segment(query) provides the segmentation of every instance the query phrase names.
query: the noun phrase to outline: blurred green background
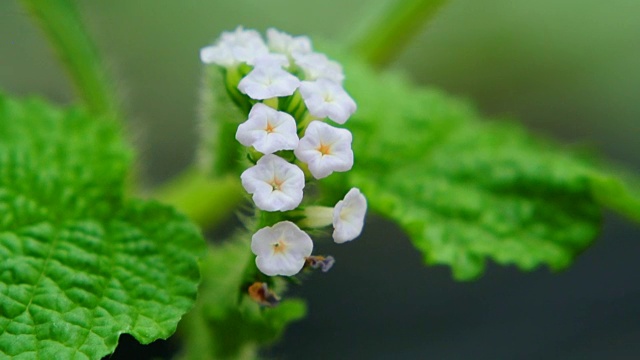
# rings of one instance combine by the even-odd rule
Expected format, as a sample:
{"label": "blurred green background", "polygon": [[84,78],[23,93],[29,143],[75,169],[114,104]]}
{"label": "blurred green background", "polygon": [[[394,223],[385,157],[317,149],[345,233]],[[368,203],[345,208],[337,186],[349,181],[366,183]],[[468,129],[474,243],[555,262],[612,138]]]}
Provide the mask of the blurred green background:
{"label": "blurred green background", "polygon": [[[475,283],[455,284],[445,268],[425,268],[405,237],[390,224],[371,216],[362,239],[343,248],[327,247],[339,259],[336,268],[325,276],[317,275],[293,292],[310,299],[310,319],[291,328],[284,342],[265,353],[272,358],[359,358],[382,359],[451,358],[585,359],[640,358],[640,229],[612,216],[607,218],[601,239],[567,271],[553,276],[543,269],[527,275],[510,268],[490,267],[487,275]],[[585,144],[630,168],[640,172],[640,0],[549,0],[451,0],[394,61],[391,68],[406,72],[416,83],[442,88],[457,96],[469,98],[488,116],[518,118],[534,131],[572,143]],[[264,30],[271,25],[294,34],[309,34],[315,38],[339,41],[350,37],[370,17],[393,0],[311,1],[274,0],[270,1],[234,0],[220,1],[113,0],[78,2],[89,27],[117,80],[136,146],[141,150],[140,164],[146,184],[157,184],[180,171],[193,159],[197,133],[197,104],[201,70],[197,51],[223,31],[242,26]],[[15,0],[0,1],[0,89],[16,95],[38,94],[62,103],[73,102],[72,90],[44,38]]]}

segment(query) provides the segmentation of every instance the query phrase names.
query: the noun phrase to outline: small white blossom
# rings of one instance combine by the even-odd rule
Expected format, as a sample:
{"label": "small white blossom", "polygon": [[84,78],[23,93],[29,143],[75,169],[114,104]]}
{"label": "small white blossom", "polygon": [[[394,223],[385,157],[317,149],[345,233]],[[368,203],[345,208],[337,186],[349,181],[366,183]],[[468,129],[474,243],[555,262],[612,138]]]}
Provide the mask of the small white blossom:
{"label": "small white blossom", "polygon": [[325,54],[317,53],[296,53],[293,57],[296,65],[302,69],[305,76],[304,80],[311,81],[323,78],[330,80],[336,83],[341,84],[345,77],[341,65],[337,62],[328,59]]}
{"label": "small white blossom", "polygon": [[218,44],[205,47],[200,50],[200,57],[202,62],[206,64],[214,64],[225,67],[232,67],[238,63],[234,57],[232,51],[230,47],[224,44]]}
{"label": "small white blossom", "polygon": [[257,65],[252,71],[239,82],[238,88],[242,93],[246,94],[253,99],[260,100],[291,95],[300,86],[300,82],[298,78],[286,71],[282,69],[282,67],[272,63]]}
{"label": "small white blossom", "polygon": [[295,209],[301,203],[303,196],[303,189],[305,185],[304,174],[301,169],[296,166],[273,154],[263,155],[256,165],[244,171],[241,175],[241,181],[244,188],[251,194],[253,194],[253,200],[258,208],[267,211],[286,211]]}
{"label": "small white blossom", "polygon": [[235,66],[241,63],[253,64],[255,59],[264,55],[268,54],[269,51],[267,46],[258,32],[254,30],[246,30],[239,26],[232,32],[224,32],[215,45],[209,46],[201,49],[200,56],[203,63],[213,63],[221,66],[228,67]]}
{"label": "small white blossom", "polygon": [[311,255],[313,248],[313,243],[308,234],[301,230],[294,224],[288,221],[284,221],[278,223],[271,227],[266,227],[259,230],[252,236],[251,250],[257,256],[255,261],[257,266],[260,271],[269,276],[283,275],[284,276],[291,276],[297,274],[303,267],[305,263],[305,258]]}
{"label": "small white blossom", "polygon": [[254,65],[257,67],[278,67],[282,68],[284,67],[288,67],[290,63],[288,57],[282,54],[274,53],[269,53],[259,57],[254,60]]}
{"label": "small white blossom", "polygon": [[335,243],[343,243],[354,239],[359,236],[362,230],[367,207],[367,203],[366,199],[357,188],[352,188],[346,195],[344,199],[339,201],[334,208],[333,215],[333,223],[334,229],[333,236]]}
{"label": "small white blossom", "polygon": [[319,79],[315,81],[303,81],[300,86],[300,92],[308,109],[310,114],[316,117],[321,118],[327,117],[339,124],[344,124],[347,120],[356,110],[356,105],[354,101],[338,83],[325,79]]}
{"label": "small white blossom", "polygon": [[238,126],[236,134],[236,139],[243,145],[248,146],[252,146],[258,151],[264,154],[268,154],[282,150],[293,150],[297,147],[299,140],[297,134],[296,122],[292,116],[287,113],[278,111],[268,106],[261,103],[256,103],[252,108],[249,114],[248,120]]}
{"label": "small white blossom", "polygon": [[312,50],[311,40],[305,36],[300,36],[294,37],[286,33],[277,30],[273,28],[269,28],[266,33],[268,46],[271,51],[284,54],[290,57],[296,54],[305,54],[311,52]]}
{"label": "small white blossom", "polygon": [[300,141],[298,146],[294,151],[297,158],[301,161],[307,163],[311,173],[317,180],[328,176],[335,171],[340,172],[348,171],[352,168],[354,159],[353,152],[351,148],[352,135],[348,130],[333,127],[320,121],[312,121],[308,126],[303,137]]}

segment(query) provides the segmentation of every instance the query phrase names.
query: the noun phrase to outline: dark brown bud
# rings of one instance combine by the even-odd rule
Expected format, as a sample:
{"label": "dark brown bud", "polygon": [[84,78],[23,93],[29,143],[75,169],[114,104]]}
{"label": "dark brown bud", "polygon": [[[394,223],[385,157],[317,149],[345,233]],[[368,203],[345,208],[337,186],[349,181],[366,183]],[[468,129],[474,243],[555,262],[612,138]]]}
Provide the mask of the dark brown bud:
{"label": "dark brown bud", "polygon": [[273,292],[268,289],[268,285],[263,282],[254,282],[248,289],[248,293],[251,298],[252,299],[261,305],[266,306],[272,307],[278,305],[280,300],[278,296]]}

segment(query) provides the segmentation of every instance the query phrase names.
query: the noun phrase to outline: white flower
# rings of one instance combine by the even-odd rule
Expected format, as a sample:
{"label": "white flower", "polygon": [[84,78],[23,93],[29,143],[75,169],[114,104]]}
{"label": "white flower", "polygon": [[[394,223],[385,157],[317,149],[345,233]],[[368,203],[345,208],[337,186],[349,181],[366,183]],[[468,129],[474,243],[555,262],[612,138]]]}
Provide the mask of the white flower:
{"label": "white flower", "polygon": [[333,236],[335,243],[343,243],[354,239],[359,236],[362,230],[367,207],[367,203],[366,199],[357,188],[352,188],[346,195],[344,199],[339,201],[334,208],[333,213],[333,223],[334,229]]}
{"label": "white flower", "polygon": [[253,200],[258,208],[267,211],[286,211],[295,209],[301,203],[303,196],[303,189],[305,185],[304,174],[301,169],[277,156],[272,154],[263,156],[256,165],[244,171],[241,175],[241,181],[244,188],[251,194],[253,194]]}
{"label": "white flower", "polygon": [[334,229],[333,236],[335,243],[343,243],[352,240],[359,236],[362,230],[366,213],[367,205],[366,199],[357,188],[353,188],[345,195],[344,199],[339,201],[333,208],[322,206],[307,206],[303,212],[304,218],[298,221],[299,225],[304,228],[318,228],[333,224]]}
{"label": "white flower", "polygon": [[342,172],[352,169],[354,159],[353,152],[351,148],[352,135],[348,130],[344,129],[335,128],[320,121],[312,121],[308,126],[303,137],[300,141],[298,146],[294,151],[297,158],[301,161],[307,163],[311,173],[317,180],[329,176],[333,171]]}
{"label": "white flower", "polygon": [[282,150],[293,150],[297,147],[299,140],[297,134],[296,122],[292,116],[287,113],[278,111],[268,106],[261,103],[256,103],[252,108],[249,114],[248,120],[238,126],[236,134],[236,139],[243,145],[248,146],[252,146],[258,151],[264,154],[268,154]]}
{"label": "white flower", "polygon": [[254,61],[254,65],[257,67],[288,67],[289,65],[289,61],[288,57],[282,54],[274,53],[270,53],[257,57]]}
{"label": "white flower", "polygon": [[225,67],[232,67],[238,63],[234,57],[232,51],[230,47],[224,44],[218,44],[205,47],[200,50],[200,57],[202,62],[206,64],[214,64]]}
{"label": "white flower", "polygon": [[309,38],[305,36],[301,36],[293,37],[286,33],[277,30],[273,28],[269,28],[266,33],[268,46],[272,51],[290,56],[294,54],[305,54],[311,52],[312,50],[311,42]]}
{"label": "white flower", "polygon": [[350,115],[354,113],[356,109],[356,105],[354,101],[338,83],[325,79],[319,79],[315,81],[303,81],[300,86],[300,92],[308,109],[310,114],[319,118],[327,117],[339,124],[344,124]]}
{"label": "white flower", "polygon": [[281,275],[290,276],[297,274],[303,267],[305,263],[305,258],[311,255],[313,248],[313,243],[308,234],[301,230],[294,224],[288,221],[284,221],[278,223],[271,227],[266,227],[259,230],[252,236],[251,250],[257,256],[255,261],[257,266],[260,271],[269,276]]}
{"label": "white flower", "polygon": [[310,81],[320,79],[322,78],[330,80],[336,83],[341,84],[345,77],[342,68],[340,64],[327,58],[326,55],[319,53],[296,53],[293,57],[296,64],[299,67],[303,70],[305,76],[305,80]]}
{"label": "white flower", "polygon": [[255,66],[252,71],[239,82],[238,88],[242,93],[246,94],[253,99],[260,100],[291,95],[300,86],[300,82],[298,78],[286,71],[280,66],[275,63],[262,63]]}
{"label": "white flower", "polygon": [[254,60],[258,57],[268,54],[269,51],[267,46],[258,32],[254,30],[246,30],[239,26],[232,32],[224,32],[215,45],[209,46],[201,49],[200,56],[203,63],[213,63],[221,66],[228,67],[235,66],[243,62],[252,65]]}

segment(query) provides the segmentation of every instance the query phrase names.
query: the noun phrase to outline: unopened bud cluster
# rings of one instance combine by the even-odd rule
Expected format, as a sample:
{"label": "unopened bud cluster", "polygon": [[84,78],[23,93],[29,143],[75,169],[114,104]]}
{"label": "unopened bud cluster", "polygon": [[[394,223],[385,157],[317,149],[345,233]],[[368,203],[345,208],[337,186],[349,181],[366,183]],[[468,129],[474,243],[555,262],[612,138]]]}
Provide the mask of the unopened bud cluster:
{"label": "unopened bud cluster", "polygon": [[[200,53],[203,63],[219,65],[226,74],[225,85],[230,95],[237,104],[247,110],[247,120],[237,127],[236,140],[248,148],[249,159],[255,164],[241,174],[242,185],[251,196],[257,208],[269,212],[295,212],[283,214],[281,221],[258,230],[253,236],[251,247],[259,270],[269,276],[282,275],[289,276],[297,274],[305,265],[325,271],[333,264],[333,257],[312,257],[313,242],[308,234],[300,228],[318,228],[333,224],[333,238],[337,244],[355,239],[361,233],[367,206],[365,197],[354,187],[333,208],[318,206],[301,206],[304,196],[303,190],[308,182],[324,178],[335,172],[347,172],[353,167],[352,135],[349,130],[330,125],[327,120],[343,125],[356,110],[356,104],[343,88],[344,73],[340,64],[313,50],[310,39],[304,36],[294,37],[274,29],[268,29],[266,43],[258,32],[238,27],[234,32],[224,32],[214,45],[203,48]],[[305,203],[314,203],[309,198]]]}

